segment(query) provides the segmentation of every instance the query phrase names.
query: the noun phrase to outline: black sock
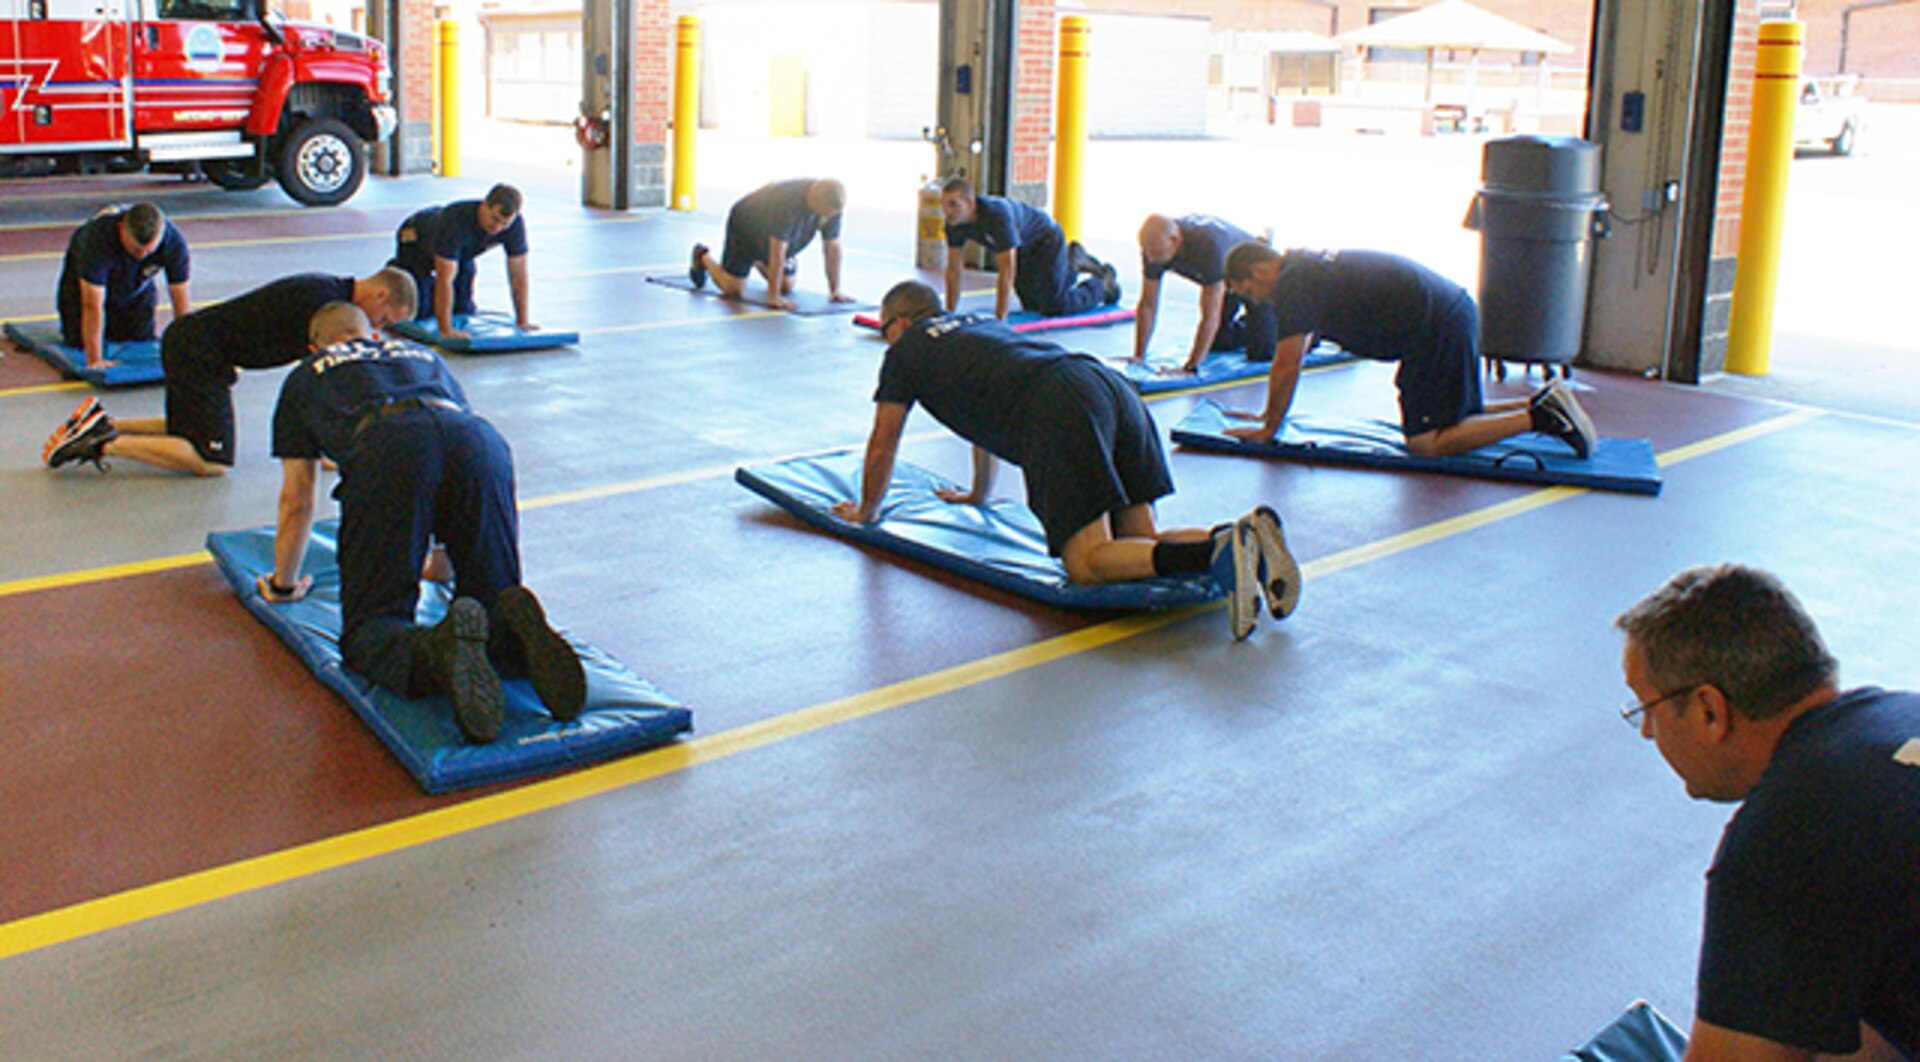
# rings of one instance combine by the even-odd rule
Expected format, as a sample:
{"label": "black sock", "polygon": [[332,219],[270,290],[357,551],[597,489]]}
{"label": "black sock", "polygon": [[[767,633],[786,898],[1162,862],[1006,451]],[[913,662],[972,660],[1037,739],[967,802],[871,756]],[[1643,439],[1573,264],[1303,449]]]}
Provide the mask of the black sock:
{"label": "black sock", "polygon": [[1211,538],[1203,540],[1190,542],[1170,541],[1157,542],[1153,551],[1152,560],[1155,573],[1159,575],[1180,575],[1205,573],[1210,569],[1214,547]]}

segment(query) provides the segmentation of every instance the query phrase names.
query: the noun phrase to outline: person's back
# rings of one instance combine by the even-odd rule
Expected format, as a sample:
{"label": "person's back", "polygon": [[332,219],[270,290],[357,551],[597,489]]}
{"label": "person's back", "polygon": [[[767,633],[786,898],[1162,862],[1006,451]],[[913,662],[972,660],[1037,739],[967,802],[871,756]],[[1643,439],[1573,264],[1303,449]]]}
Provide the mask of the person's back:
{"label": "person's back", "polygon": [[957,434],[1016,464],[1024,464],[1029,430],[1039,418],[1065,413],[1047,408],[1038,382],[1063,361],[1077,360],[1099,365],[1097,358],[1070,352],[1051,342],[1018,333],[993,316],[977,314],[943,314],[918,322],[889,347],[874,400],[920,404]]}
{"label": "person's back", "polygon": [[330,303],[353,300],[355,278],[317,273],[305,273],[284,277],[225,301],[193,312],[168,331],[168,346],[185,349],[186,355],[212,368],[269,369],[302,360],[308,353],[307,323],[320,308]]}
{"label": "person's back", "polygon": [[1766,770],[1730,821],[1711,869],[1697,1013],[1707,1022],[1785,1043],[1840,1049],[1853,1040],[1860,1019],[1908,1051],[1920,1050],[1920,695],[1863,687],[1796,718],[1781,736]]}
{"label": "person's back", "polygon": [[1142,259],[1143,279],[1158,279],[1169,271],[1201,286],[1222,282],[1225,277],[1225,257],[1237,244],[1253,240],[1252,236],[1236,226],[1210,215],[1187,215],[1176,220],[1180,238],[1179,246],[1172,258],[1161,264]]}
{"label": "person's back", "polygon": [[440,356],[429,348],[407,340],[358,338],[326,347],[301,362],[285,380],[274,418],[274,453],[280,457],[329,457],[339,462],[343,477],[354,473],[355,446],[366,418],[387,406],[409,403],[442,404],[467,408],[466,396]]}
{"label": "person's back", "polygon": [[[975,197],[975,217],[972,222],[957,227],[963,239],[978,242],[990,252],[996,253],[1014,247],[1032,248],[1060,244],[1063,238],[1058,225],[1046,213],[1023,202],[1006,197],[982,194]],[[954,239],[949,239],[949,246],[956,246]]]}
{"label": "person's back", "polygon": [[1269,301],[1275,313],[1279,336],[1309,333],[1334,341],[1353,354],[1378,360],[1399,360],[1411,353],[1422,353],[1430,325],[1468,295],[1459,286],[1422,265],[1400,256],[1371,251],[1290,249],[1283,255],[1274,294]]}
{"label": "person's back", "polygon": [[824,217],[815,213],[808,201],[809,190],[816,184],[816,178],[796,178],[768,183],[738,201],[730,211],[730,222],[737,221],[741,236],[754,241],[754,249],[763,253],[766,239],[777,238],[784,242],[788,258],[792,258],[809,245],[817,233],[830,240],[839,238],[841,214],[835,213]]}

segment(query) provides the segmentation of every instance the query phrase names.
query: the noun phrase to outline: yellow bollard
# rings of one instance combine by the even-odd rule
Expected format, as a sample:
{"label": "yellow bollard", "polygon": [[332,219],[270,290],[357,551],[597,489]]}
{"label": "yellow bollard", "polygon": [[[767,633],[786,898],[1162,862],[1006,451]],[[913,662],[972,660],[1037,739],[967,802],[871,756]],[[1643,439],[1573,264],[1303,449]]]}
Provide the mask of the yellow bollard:
{"label": "yellow bollard", "polygon": [[1070,15],[1061,19],[1058,55],[1058,89],[1056,107],[1054,216],[1069,241],[1081,238],[1082,183],[1087,135],[1086,101],[1087,71],[1089,59],[1090,23],[1086,16]]}
{"label": "yellow bollard", "polygon": [[459,34],[458,24],[452,20],[440,20],[438,24],[438,46],[436,53],[438,99],[436,109],[440,134],[437,149],[440,176],[456,177],[461,175]]}
{"label": "yellow bollard", "polygon": [[1751,115],[1729,338],[1725,367],[1728,372],[1756,376],[1768,374],[1780,251],[1803,53],[1804,24],[1794,19],[1761,23]]}
{"label": "yellow bollard", "polygon": [[672,210],[691,211],[696,208],[695,155],[699,117],[699,76],[701,23],[697,16],[681,15],[676,22],[676,53],[674,78],[673,167],[671,202]]}

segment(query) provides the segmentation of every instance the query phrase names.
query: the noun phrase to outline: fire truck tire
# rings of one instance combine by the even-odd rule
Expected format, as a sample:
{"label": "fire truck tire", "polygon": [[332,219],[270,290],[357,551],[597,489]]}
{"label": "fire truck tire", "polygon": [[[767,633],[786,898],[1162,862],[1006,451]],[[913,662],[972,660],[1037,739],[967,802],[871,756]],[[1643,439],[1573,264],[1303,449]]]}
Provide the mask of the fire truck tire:
{"label": "fire truck tire", "polygon": [[321,206],[338,204],[351,197],[363,181],[367,166],[364,146],[358,134],[343,122],[331,117],[305,122],[283,138],[277,157],[277,179],[288,195],[303,204]]}
{"label": "fire truck tire", "polygon": [[220,160],[209,160],[203,163],[202,168],[208,179],[223,189],[234,191],[249,191],[259,188],[273,178],[272,173],[263,170],[257,174],[251,171],[251,166],[246,161]]}

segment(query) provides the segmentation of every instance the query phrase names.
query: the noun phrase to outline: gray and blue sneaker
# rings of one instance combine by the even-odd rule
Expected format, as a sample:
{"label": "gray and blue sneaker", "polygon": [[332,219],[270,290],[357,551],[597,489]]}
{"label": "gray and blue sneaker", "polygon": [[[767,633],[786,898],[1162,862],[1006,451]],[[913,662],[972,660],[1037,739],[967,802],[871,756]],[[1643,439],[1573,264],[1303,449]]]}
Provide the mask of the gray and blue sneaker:
{"label": "gray and blue sneaker", "polygon": [[1287,618],[1297,607],[1302,585],[1302,571],[1287,545],[1281,519],[1271,507],[1261,504],[1245,518],[1251,522],[1255,531],[1261,559],[1261,587],[1270,613],[1275,620]]}
{"label": "gray and blue sneaker", "polygon": [[1259,571],[1260,555],[1258,536],[1250,517],[1244,517],[1218,529],[1213,533],[1213,552],[1209,573],[1226,594],[1230,627],[1235,640],[1244,640],[1254,630],[1260,605]]}
{"label": "gray and blue sneaker", "polygon": [[1589,417],[1562,380],[1554,380],[1534,395],[1529,402],[1532,430],[1558,439],[1567,444],[1581,460],[1589,457],[1596,443],[1596,431]]}

